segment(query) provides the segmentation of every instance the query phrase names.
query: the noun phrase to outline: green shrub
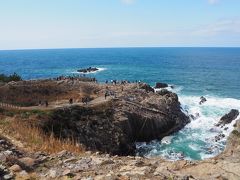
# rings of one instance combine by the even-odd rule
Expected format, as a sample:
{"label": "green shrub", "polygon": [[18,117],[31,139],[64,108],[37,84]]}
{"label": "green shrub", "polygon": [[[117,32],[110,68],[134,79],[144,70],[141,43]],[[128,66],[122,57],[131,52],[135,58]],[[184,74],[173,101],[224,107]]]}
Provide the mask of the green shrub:
{"label": "green shrub", "polygon": [[0,74],[0,82],[6,82],[7,83],[13,81],[18,82],[16,81],[21,81],[22,80],[21,76],[17,75],[19,74],[14,73],[13,74],[8,76],[3,74]]}
{"label": "green shrub", "polygon": [[240,137],[240,132],[237,131],[239,130],[234,130],[233,129],[232,134],[238,137]]}

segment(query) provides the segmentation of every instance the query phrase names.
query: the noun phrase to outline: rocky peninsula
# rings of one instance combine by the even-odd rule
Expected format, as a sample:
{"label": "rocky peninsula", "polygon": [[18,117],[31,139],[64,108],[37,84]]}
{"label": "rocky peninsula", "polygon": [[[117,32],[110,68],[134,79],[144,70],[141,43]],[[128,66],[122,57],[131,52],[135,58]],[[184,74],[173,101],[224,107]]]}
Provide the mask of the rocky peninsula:
{"label": "rocky peninsula", "polygon": [[181,129],[190,122],[190,118],[182,112],[177,94],[164,90],[157,92],[147,84],[140,83],[101,84],[85,79],[84,81],[77,78],[56,78],[58,79],[24,81],[4,83],[0,87],[0,97],[1,101],[0,116],[1,120],[0,127],[0,158],[1,162],[0,171],[0,177],[7,179],[32,179],[62,179],[66,178],[79,179],[202,179],[222,179],[226,178],[235,179],[240,177],[238,168],[240,139],[239,123],[236,124],[236,129],[229,138],[228,145],[225,152],[213,159],[202,161],[184,161],[170,162],[157,158],[149,158],[135,157],[135,142],[146,142],[156,139],[160,139]]}

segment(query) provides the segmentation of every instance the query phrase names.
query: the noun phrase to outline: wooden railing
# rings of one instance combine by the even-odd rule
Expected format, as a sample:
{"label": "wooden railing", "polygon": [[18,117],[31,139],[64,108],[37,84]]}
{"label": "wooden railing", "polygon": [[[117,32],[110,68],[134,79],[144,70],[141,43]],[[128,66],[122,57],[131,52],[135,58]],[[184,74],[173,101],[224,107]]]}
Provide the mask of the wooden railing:
{"label": "wooden railing", "polygon": [[6,103],[0,102],[0,108],[7,109],[22,109],[22,107],[10,104]]}

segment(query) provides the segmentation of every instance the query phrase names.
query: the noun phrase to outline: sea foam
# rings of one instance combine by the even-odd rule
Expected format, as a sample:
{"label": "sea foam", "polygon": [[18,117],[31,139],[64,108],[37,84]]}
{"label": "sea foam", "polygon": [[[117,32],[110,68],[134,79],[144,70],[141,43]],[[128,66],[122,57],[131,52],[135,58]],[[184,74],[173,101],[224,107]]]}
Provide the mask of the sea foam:
{"label": "sea foam", "polygon": [[[171,136],[166,137],[159,141],[155,140],[147,144],[138,143],[137,147],[144,155],[148,157],[157,156],[161,156],[169,160],[187,159],[188,160],[197,160],[209,158],[216,156],[224,150],[226,144],[227,138],[234,128],[233,126],[236,121],[240,116],[231,123],[224,126],[223,128],[214,125],[219,121],[221,117],[227,113],[232,109],[238,109],[240,112],[240,100],[231,98],[223,98],[215,96],[205,95],[207,101],[201,105],[199,104],[200,100],[200,96],[191,96],[182,94],[181,90],[184,88],[180,87],[177,87],[173,89],[169,88],[167,89],[178,93],[183,112],[189,115],[193,115],[194,117],[188,125],[177,133]],[[220,138],[222,139],[216,141],[216,136],[220,135],[225,136]]]}

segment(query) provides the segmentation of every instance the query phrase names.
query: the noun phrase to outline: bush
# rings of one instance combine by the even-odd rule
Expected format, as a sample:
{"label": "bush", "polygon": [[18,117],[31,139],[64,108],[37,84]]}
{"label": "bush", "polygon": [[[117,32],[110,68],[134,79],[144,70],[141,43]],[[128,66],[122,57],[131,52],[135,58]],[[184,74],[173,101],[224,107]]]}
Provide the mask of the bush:
{"label": "bush", "polygon": [[13,81],[18,82],[16,81],[21,81],[22,80],[21,76],[16,73],[13,74],[8,76],[3,74],[0,74],[0,82],[6,82],[7,83]]}
{"label": "bush", "polygon": [[233,130],[232,133],[233,134],[236,136],[240,137],[240,132],[236,131],[238,130]]}

